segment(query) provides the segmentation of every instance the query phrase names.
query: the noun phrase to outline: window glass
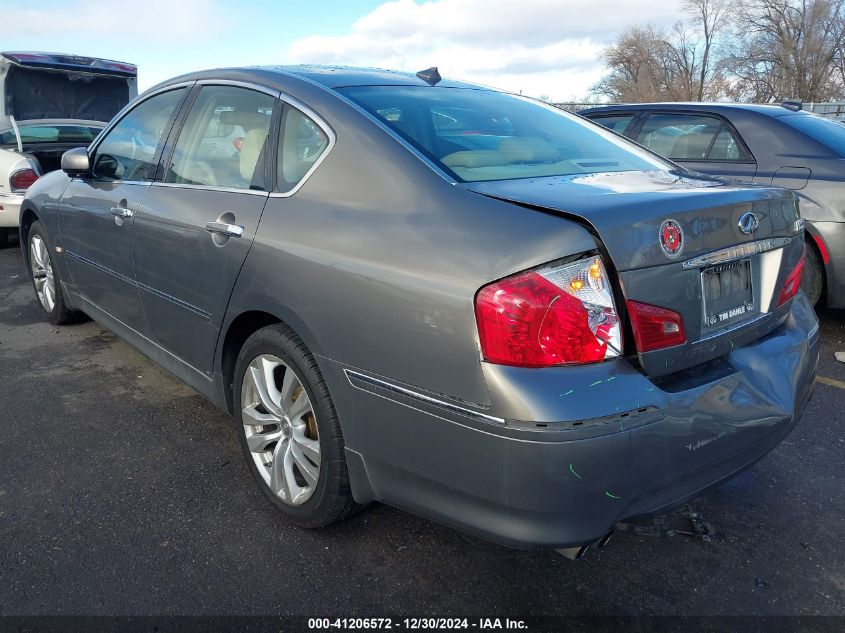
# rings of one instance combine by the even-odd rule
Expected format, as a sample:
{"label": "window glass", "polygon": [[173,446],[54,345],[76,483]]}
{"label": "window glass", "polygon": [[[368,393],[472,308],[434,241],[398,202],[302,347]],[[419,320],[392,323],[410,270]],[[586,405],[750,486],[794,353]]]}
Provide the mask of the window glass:
{"label": "window glass", "polygon": [[580,117],[529,99],[489,90],[436,87],[368,86],[341,88],[341,92],[390,127],[443,169],[463,181],[497,180],[619,171],[671,169],[671,165],[662,161],[625,139],[591,124]]}
{"label": "window glass", "polygon": [[295,108],[287,106],[284,113],[278,158],[278,189],[283,192],[292,189],[304,176],[308,172],[328,146],[329,138],[319,125],[307,116]]}
{"label": "window glass", "polygon": [[845,157],[845,126],[832,119],[813,114],[803,113],[778,117],[778,120],[782,121],[788,125],[803,132],[815,140],[820,142],[840,156]]}
{"label": "window glass", "polygon": [[165,182],[242,189],[262,189],[264,185],[263,159],[275,98],[269,95],[248,89],[229,86],[205,86],[201,91],[191,107],[176,144],[170,165],[165,175]]}
{"label": "window glass", "polygon": [[709,160],[734,160],[745,159],[739,143],[729,128],[719,119],[711,116],[662,114],[652,114],[647,119],[637,138],[638,142],[655,152],[674,160],[704,161]]}
{"label": "window glass", "polygon": [[[82,146],[90,144],[103,128],[84,125],[39,125],[35,126],[24,126],[18,127],[22,144],[41,143],[78,143]],[[0,145],[7,145],[16,146],[17,142],[14,130],[6,130],[0,133]]]}
{"label": "window glass", "polygon": [[92,173],[97,177],[119,180],[137,181],[152,180],[155,168],[154,158],[158,147],[175,108],[181,103],[186,89],[180,88],[157,95],[143,102],[133,109],[111,129],[97,148]]}
{"label": "window glass", "polygon": [[619,134],[622,134],[633,118],[634,114],[622,114],[618,115],[593,117],[588,117],[595,122]]}

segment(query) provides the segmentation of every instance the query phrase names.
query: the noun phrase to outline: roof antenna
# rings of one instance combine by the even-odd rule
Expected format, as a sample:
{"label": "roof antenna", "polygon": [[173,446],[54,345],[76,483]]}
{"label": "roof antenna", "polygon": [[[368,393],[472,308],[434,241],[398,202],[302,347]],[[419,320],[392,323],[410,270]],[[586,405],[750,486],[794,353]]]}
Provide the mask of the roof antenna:
{"label": "roof antenna", "polygon": [[437,67],[432,67],[420,71],[416,73],[416,77],[424,81],[430,85],[433,86],[440,82],[442,78],[439,73]]}

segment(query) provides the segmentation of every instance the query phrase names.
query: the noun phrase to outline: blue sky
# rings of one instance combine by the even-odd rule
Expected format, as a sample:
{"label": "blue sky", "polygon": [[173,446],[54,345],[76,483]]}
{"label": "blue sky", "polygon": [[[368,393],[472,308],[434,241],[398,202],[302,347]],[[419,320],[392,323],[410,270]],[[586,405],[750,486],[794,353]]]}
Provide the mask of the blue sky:
{"label": "blue sky", "polygon": [[275,0],[148,0],[122,3],[112,0],[38,1],[0,0],[0,16],[15,29],[5,29],[0,46],[5,50],[47,50],[102,57],[135,63],[139,66],[139,87],[143,90],[164,79],[188,71],[222,66],[297,63],[339,63],[411,70],[437,65],[444,76],[474,81],[536,96],[562,100],[584,97],[602,72],[601,50],[620,31],[633,23],[651,22],[668,24],[676,20],[678,0],[667,0],[659,5],[651,0],[553,0]]}

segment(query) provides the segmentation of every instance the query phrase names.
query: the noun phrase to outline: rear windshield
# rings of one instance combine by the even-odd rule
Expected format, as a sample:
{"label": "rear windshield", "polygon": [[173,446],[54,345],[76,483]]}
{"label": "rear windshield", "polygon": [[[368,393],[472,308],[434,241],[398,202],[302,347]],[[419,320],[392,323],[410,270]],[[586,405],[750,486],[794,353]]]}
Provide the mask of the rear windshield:
{"label": "rear windshield", "polygon": [[781,121],[806,134],[843,157],[845,157],[845,126],[833,120],[818,115],[808,114],[797,114],[778,117]]}
{"label": "rear windshield", "polygon": [[447,172],[467,182],[622,171],[670,169],[674,166],[597,125],[553,107],[523,97],[487,90],[453,88],[368,86],[341,88],[340,92],[389,126]]}
{"label": "rear windshield", "polygon": [[[60,143],[77,144],[81,146],[90,144],[100,131],[99,127],[79,125],[40,125],[36,126],[20,126],[19,130],[22,144],[41,143]],[[9,146],[16,146],[17,142],[14,130],[6,130],[0,133],[0,145]]]}

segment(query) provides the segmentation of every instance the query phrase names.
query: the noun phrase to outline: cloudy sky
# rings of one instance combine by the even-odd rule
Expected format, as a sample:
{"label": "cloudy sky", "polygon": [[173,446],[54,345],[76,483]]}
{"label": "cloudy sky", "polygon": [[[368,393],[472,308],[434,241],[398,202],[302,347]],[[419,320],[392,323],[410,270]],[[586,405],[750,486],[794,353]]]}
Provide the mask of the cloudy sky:
{"label": "cloudy sky", "polygon": [[600,52],[623,28],[638,23],[670,24],[678,19],[678,0],[474,0],[148,0],[138,3],[109,0],[39,0],[0,0],[0,12],[6,25],[0,46],[5,50],[47,50],[103,57],[139,65],[139,87],[143,90],[164,79],[188,71],[221,66],[300,63],[333,63],[374,66],[413,71],[436,65],[444,76],[478,82],[537,97],[544,96],[560,101],[582,98],[603,73]]}

